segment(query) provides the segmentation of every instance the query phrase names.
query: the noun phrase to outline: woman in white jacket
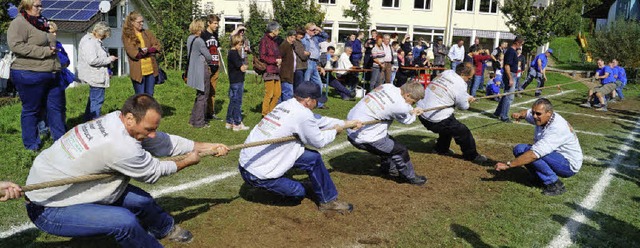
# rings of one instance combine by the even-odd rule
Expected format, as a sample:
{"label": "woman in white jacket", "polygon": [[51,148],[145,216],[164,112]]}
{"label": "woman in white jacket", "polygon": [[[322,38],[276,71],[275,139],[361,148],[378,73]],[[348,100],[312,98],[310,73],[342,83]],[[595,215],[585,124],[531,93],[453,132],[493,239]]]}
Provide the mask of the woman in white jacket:
{"label": "woman in white jacket", "polygon": [[85,113],[85,120],[89,121],[98,118],[101,114],[101,108],[104,101],[106,88],[109,87],[109,82],[111,74],[109,67],[112,62],[119,58],[108,54],[102,43],[103,40],[110,36],[111,31],[109,25],[105,22],[98,22],[93,26],[92,31],[84,36],[79,43],[77,72],[79,80],[90,85],[90,91]]}

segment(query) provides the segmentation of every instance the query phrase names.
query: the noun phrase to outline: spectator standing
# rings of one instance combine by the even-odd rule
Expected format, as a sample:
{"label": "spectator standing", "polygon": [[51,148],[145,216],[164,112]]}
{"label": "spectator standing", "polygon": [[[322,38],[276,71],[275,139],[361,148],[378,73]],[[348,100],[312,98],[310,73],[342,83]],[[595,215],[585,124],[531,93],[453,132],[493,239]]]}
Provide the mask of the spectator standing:
{"label": "spectator standing", "polygon": [[248,60],[247,62],[248,55],[252,53],[249,40],[246,36],[246,29],[244,25],[241,24],[237,26],[237,27],[230,35],[230,40],[233,36],[237,35],[241,35],[242,38],[243,36],[243,48],[241,51],[241,56],[243,60],[243,63],[248,65]]}
{"label": "spectator standing", "polygon": [[535,178],[535,181],[544,183],[544,190],[541,192],[545,195],[552,196],[563,194],[566,190],[564,185],[558,177],[570,177],[575,175],[580,170],[583,160],[583,156],[577,135],[569,123],[561,116],[553,111],[553,107],[550,101],[544,98],[540,98],[535,101],[531,109],[520,111],[512,114],[512,117],[517,120],[523,119],[530,123],[535,125],[534,138],[534,145],[518,144],[513,149],[513,153],[516,158],[505,163],[500,162],[495,164],[495,169],[498,171],[506,170],[514,167],[525,166]]}
{"label": "spectator standing", "polygon": [[448,56],[451,62],[451,70],[455,70],[456,66],[461,63],[463,62],[465,54],[464,42],[462,39],[458,40],[457,44],[452,46],[449,51]]}
{"label": "spectator standing", "polygon": [[383,39],[380,35],[376,40],[375,46],[372,50],[371,57],[373,64],[371,68],[372,70],[370,83],[370,87],[369,91],[372,91],[382,83],[383,79],[382,75],[384,68],[384,59],[385,53],[382,47],[383,43]]}
{"label": "spectator standing", "polygon": [[473,58],[473,64],[475,68],[474,78],[472,87],[470,92],[471,96],[475,97],[476,93],[479,88],[483,88],[484,81],[483,66],[486,61],[490,59],[496,59],[491,55],[490,55],[488,50],[479,50],[474,53]]}
{"label": "spectator standing", "polygon": [[200,35],[211,55],[211,61],[207,61],[211,72],[209,82],[211,86],[207,98],[207,105],[205,119],[207,121],[220,119],[215,114],[215,102],[217,83],[219,77],[220,51],[220,44],[218,38],[218,31],[220,18],[216,15],[211,14],[207,16],[207,21],[206,28],[202,31]]}
{"label": "spectator standing", "polygon": [[477,51],[482,50],[482,48],[480,44],[480,39],[476,37],[474,40],[474,42],[469,48],[470,51]]}
{"label": "spectator standing", "polygon": [[308,63],[307,63],[310,53],[311,52],[306,51],[301,41],[305,35],[305,31],[302,29],[296,29],[296,38],[293,44],[293,48],[295,53],[296,59],[294,77],[294,90],[300,83],[304,82],[304,75],[308,67]]}
{"label": "spectator standing", "polygon": [[[447,49],[445,45],[443,44],[442,37],[437,37],[436,40],[436,44],[433,45],[434,60],[433,64],[435,66],[433,67],[444,68],[445,64],[445,56],[447,56]],[[433,70],[432,73],[432,81],[441,71],[439,70]]]}
{"label": "spectator standing", "polygon": [[[377,31],[374,29],[370,31],[371,35],[369,39],[367,39],[364,45],[365,52],[364,55],[363,68],[368,69],[372,69],[372,67],[374,63],[372,56],[371,58],[373,48],[376,46],[377,40]],[[365,74],[365,80],[369,80],[370,82],[373,72],[368,72],[366,73]]]}
{"label": "spectator standing", "polygon": [[[263,78],[265,86],[265,93],[262,104],[262,116],[265,116],[275,108],[281,95],[280,67],[282,60],[278,44],[275,39],[279,35],[281,27],[277,22],[271,22],[267,24],[266,33],[261,39],[259,48],[260,60],[264,62],[267,66],[266,71],[263,75]],[[315,62],[313,67],[315,70]]]}
{"label": "spectator standing", "polygon": [[279,47],[280,54],[282,58],[282,62],[280,70],[281,85],[281,89],[282,93],[279,102],[282,102],[292,98],[293,96],[293,91],[294,75],[296,67],[296,57],[293,44],[296,38],[296,31],[290,30],[285,37],[285,41],[280,44]]}
{"label": "spectator standing", "polygon": [[393,63],[393,49],[391,46],[390,39],[390,35],[385,34],[383,37],[383,42],[382,46],[384,53],[383,62],[384,60],[384,83],[392,83],[391,80],[392,69]]}
{"label": "spectator standing", "polygon": [[90,33],[85,34],[78,44],[78,63],[77,70],[78,78],[81,82],[89,84],[90,88],[84,116],[86,122],[98,118],[101,114],[101,108],[104,102],[106,89],[110,86],[110,72],[109,65],[118,59],[117,56],[109,55],[106,49],[103,45],[103,40],[109,37],[111,33],[109,25],[105,22],[98,22],[93,27]]}
{"label": "spectator standing", "polygon": [[[327,39],[328,38],[328,34],[322,30],[313,23],[307,23],[304,28],[306,33],[304,38],[302,40],[306,51],[310,52],[309,58],[307,62],[308,66],[305,74],[304,81],[310,81],[317,84],[322,88],[322,82],[318,71],[317,64],[321,53],[319,43]],[[324,103],[319,103],[318,108],[321,109],[325,109]]]}
{"label": "spectator standing", "polygon": [[228,72],[230,85],[229,90],[229,105],[226,118],[226,123],[225,127],[234,131],[239,131],[248,130],[249,128],[242,123],[242,104],[244,88],[245,73],[248,67],[243,61],[241,54],[244,48],[243,42],[245,38],[238,34],[231,37],[231,48],[227,56],[228,66]]}
{"label": "spectator standing", "polygon": [[363,54],[362,49],[363,51],[362,43],[362,39],[364,39],[364,32],[360,31],[357,36],[356,41],[355,39],[351,45],[352,51],[350,59],[353,66],[360,67]]}
{"label": "spectator standing", "polygon": [[42,4],[40,0],[22,0],[18,8],[20,12],[11,22],[7,31],[7,39],[9,48],[17,58],[11,63],[10,77],[18,92],[22,105],[21,117],[20,121],[22,133],[22,142],[26,149],[35,151],[40,149],[42,144],[38,132],[37,124],[40,118],[40,114],[46,111],[46,118],[54,137],[61,137],[65,132],[65,106],[58,104],[64,102],[64,91],[57,90],[55,73],[62,69],[56,51],[56,26],[51,24],[42,14]]}
{"label": "spectator standing", "polygon": [[205,41],[201,38],[201,34],[205,28],[203,20],[193,20],[188,28],[191,34],[187,39],[187,51],[189,51],[189,57],[187,74],[187,85],[197,90],[189,122],[192,127],[198,128],[209,127],[206,118],[207,104],[208,106],[211,87],[210,81],[211,77],[211,67],[209,66],[213,56],[207,48]]}
{"label": "spectator standing", "polygon": [[[546,68],[548,64],[548,59],[554,51],[550,48],[545,52],[537,55],[533,60],[530,65],[527,77],[520,90],[526,89],[529,84],[535,79],[537,82],[537,88],[544,87],[544,83],[547,81],[546,72]],[[539,89],[534,92],[536,97],[541,95],[541,90]]]}
{"label": "spectator standing", "polygon": [[[520,37],[516,37],[511,45],[504,54],[504,75],[503,73],[504,81],[504,92],[507,93],[514,92],[516,88],[517,83],[517,78],[516,76],[518,63],[516,49],[521,48],[524,43],[524,39]],[[510,106],[515,96],[512,93],[511,95],[503,96],[500,101],[493,116],[497,116],[501,121],[505,122],[510,123],[511,121],[508,115],[509,113]]]}
{"label": "spectator standing", "polygon": [[135,94],[145,93],[153,96],[154,93],[155,79],[158,75],[159,71],[155,55],[161,52],[161,45],[152,32],[144,28],[144,19],[139,12],[133,11],[128,14],[123,27],[122,40],[128,58],[129,66],[129,75],[132,81]]}

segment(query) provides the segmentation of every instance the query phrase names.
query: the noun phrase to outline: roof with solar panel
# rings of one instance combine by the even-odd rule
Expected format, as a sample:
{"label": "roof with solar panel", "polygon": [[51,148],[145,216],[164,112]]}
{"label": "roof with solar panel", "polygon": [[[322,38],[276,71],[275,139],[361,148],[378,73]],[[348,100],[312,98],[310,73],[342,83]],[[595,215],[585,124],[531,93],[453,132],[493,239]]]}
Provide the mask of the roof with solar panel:
{"label": "roof with solar panel", "polygon": [[60,0],[42,0],[43,10],[42,15],[53,21],[87,21],[100,12],[98,8],[101,0],[80,0],[76,1]]}

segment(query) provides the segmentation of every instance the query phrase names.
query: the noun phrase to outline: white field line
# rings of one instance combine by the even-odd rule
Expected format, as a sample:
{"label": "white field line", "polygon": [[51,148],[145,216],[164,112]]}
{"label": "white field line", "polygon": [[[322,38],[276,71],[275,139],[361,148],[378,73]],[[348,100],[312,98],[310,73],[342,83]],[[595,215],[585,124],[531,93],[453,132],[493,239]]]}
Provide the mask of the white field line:
{"label": "white field line", "polygon": [[[604,137],[607,135],[600,133],[591,132],[587,131],[577,130],[574,129],[575,132],[578,133],[590,135],[595,136],[599,136]],[[530,124],[525,121],[521,121],[519,122],[512,122],[515,124],[523,125],[527,125],[531,126],[531,124]],[[478,118],[495,120],[497,122],[498,120],[493,118],[481,115],[482,116],[475,116]]]}
{"label": "white field line", "polygon": [[[155,197],[166,194],[180,191],[192,188],[203,186],[207,184],[213,183],[238,174],[235,170],[233,171],[229,171],[207,177],[193,182],[173,186],[169,186],[151,192],[151,195]],[[0,239],[3,239],[36,227],[30,222],[26,222],[16,226],[9,227],[8,230],[0,232]],[[324,155],[332,152],[344,149],[352,145],[347,141],[343,142],[320,150],[320,153]],[[423,128],[422,124],[413,126],[408,126],[389,131],[390,134],[395,134],[415,130],[419,130]],[[490,112],[490,109],[481,113],[472,113],[464,115],[456,119],[460,120]],[[549,98],[563,95],[575,91],[571,90],[550,95]],[[533,102],[537,99],[534,99],[523,102],[521,102],[511,105],[515,107]]]}
{"label": "white field line", "polygon": [[[604,161],[591,156],[584,156],[583,159],[583,161],[588,162],[602,164],[607,164],[611,161]],[[629,164],[625,163],[618,163],[619,166],[622,166],[631,169],[636,169],[640,168],[640,166],[636,164],[636,165]]]}
{"label": "white field line", "polygon": [[[560,113],[563,114],[567,114],[595,118],[610,120],[613,119],[609,116],[601,116],[588,114],[582,113],[571,112],[554,110],[554,112]],[[635,122],[635,121],[623,119],[615,119],[615,121],[625,122],[634,124]],[[518,107],[521,109],[528,109],[530,108],[522,107]]]}
{"label": "white field line", "polygon": [[[640,119],[635,124],[635,130],[627,136],[624,143],[616,153],[616,156],[608,164],[611,166],[605,170],[600,178],[597,182],[591,189],[589,193],[580,204],[580,208],[587,210],[592,210],[601,199],[603,194],[613,178],[613,174],[617,172],[617,167],[626,155],[627,151],[631,149],[630,144],[635,141],[634,133],[640,132]],[[559,234],[552,240],[548,246],[553,248],[562,247],[567,247],[573,244],[573,240],[577,233],[579,227],[587,221],[587,216],[579,208],[571,216],[566,223],[561,229]]]}

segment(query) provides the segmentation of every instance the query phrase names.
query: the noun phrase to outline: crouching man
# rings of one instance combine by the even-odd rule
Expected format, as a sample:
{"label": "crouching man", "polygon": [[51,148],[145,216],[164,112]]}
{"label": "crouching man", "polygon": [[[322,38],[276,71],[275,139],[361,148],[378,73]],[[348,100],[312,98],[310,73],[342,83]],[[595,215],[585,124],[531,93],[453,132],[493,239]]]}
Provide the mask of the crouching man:
{"label": "crouching man", "polygon": [[407,125],[413,123],[416,119],[416,115],[421,113],[421,109],[415,109],[411,106],[424,97],[424,89],[422,85],[418,83],[413,82],[404,84],[399,88],[391,84],[384,84],[378,87],[372,92],[368,94],[350,110],[347,119],[365,121],[380,120],[383,122],[367,125],[360,129],[353,131],[349,130],[348,139],[356,148],[367,151],[373,154],[380,156],[381,162],[380,168],[382,173],[395,178],[401,175],[400,179],[405,182],[419,186],[425,184],[427,180],[424,176],[416,175],[406,147],[388,135],[388,129],[393,120],[397,120],[401,123]]}
{"label": "crouching man", "polygon": [[524,119],[528,122],[535,125],[534,140],[534,145],[522,144],[517,144],[513,151],[516,159],[505,163],[498,162],[495,166],[495,170],[500,171],[505,170],[513,167],[524,166],[538,179],[544,184],[543,194],[551,196],[563,194],[566,190],[564,185],[558,177],[570,177],[576,174],[581,167],[583,158],[582,151],[577,136],[569,123],[557,113],[553,112],[553,107],[550,101],[544,98],[537,99],[530,110],[524,110],[512,114],[512,118],[516,120]]}
{"label": "crouching man", "polygon": [[[225,145],[195,142],[181,137],[157,131],[162,113],[160,104],[148,94],[138,94],[127,99],[122,109],[77,126],[65,134],[50,147],[38,155],[34,161],[26,182],[32,184],[100,173],[114,173],[115,176],[101,180],[79,183],[27,192],[27,213],[32,222],[40,229],[50,234],[67,237],[113,236],[121,247],[163,247],[157,240],[163,238],[184,243],[192,241],[192,233],[175,225],[173,217],[159,207],[151,195],[138,187],[129,184],[130,179],[153,184],[160,178],[177,172],[200,161],[198,153],[216,149],[219,156],[227,154],[228,149]],[[174,156],[188,153],[187,157],[179,161],[161,161],[151,156]]]}
{"label": "crouching man", "polygon": [[[281,143],[271,144],[242,149],[240,153],[239,168],[242,177],[246,183],[254,187],[262,188],[280,195],[300,200],[304,199],[307,190],[301,182],[284,177],[285,173],[294,167],[306,171],[309,176],[310,186],[317,198],[320,211],[333,211],[341,213],[351,212],[353,208],[351,204],[337,200],[338,194],[334,184],[319,152],[305,148],[305,145],[321,148],[332,142],[337,134],[343,131],[342,125],[354,125],[361,126],[361,121],[344,121],[332,118],[316,115],[311,111],[316,108],[319,102],[326,102],[327,98],[323,96],[319,85],[307,81],[300,84],[294,91],[294,98],[290,99],[279,104],[256,125],[250,133],[245,143],[255,142],[270,139],[296,135],[298,140]],[[336,128],[332,130],[321,131],[326,128]]]}

